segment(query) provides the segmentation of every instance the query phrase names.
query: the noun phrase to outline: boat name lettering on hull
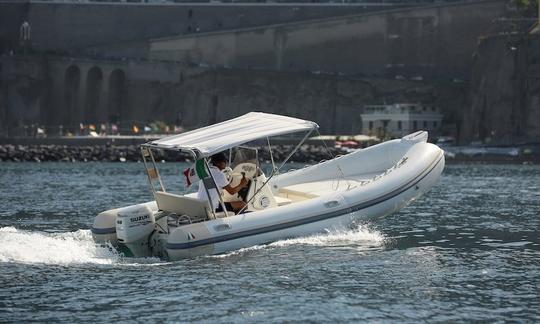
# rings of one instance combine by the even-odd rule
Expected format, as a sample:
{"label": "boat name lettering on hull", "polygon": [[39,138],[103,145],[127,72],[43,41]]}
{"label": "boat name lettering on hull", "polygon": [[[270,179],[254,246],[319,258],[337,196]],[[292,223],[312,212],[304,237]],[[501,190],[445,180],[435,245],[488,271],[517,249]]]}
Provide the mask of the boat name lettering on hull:
{"label": "boat name lettering on hull", "polygon": [[364,186],[380,179],[385,176],[389,174],[394,170],[399,168],[407,162],[408,158],[408,157],[405,156],[396,164],[391,167],[392,168],[387,169],[384,173],[377,175],[371,179],[367,180],[360,181],[360,186]]}

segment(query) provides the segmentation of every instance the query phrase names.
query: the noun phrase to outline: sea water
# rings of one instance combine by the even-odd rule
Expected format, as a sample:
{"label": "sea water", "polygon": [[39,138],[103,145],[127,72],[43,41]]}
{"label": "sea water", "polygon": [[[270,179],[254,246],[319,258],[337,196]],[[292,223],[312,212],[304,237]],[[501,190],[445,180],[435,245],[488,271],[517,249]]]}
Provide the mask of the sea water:
{"label": "sea water", "polygon": [[[215,256],[207,256],[173,262],[152,258],[126,258],[110,247],[93,244],[89,229],[96,214],[107,209],[151,200],[143,165],[136,163],[0,163],[0,322],[54,321],[75,322],[110,322],[114,321],[153,322],[263,322],[397,321],[402,322],[433,321],[540,321],[540,167],[511,165],[448,165],[439,182],[429,193],[398,213],[351,229],[280,241]],[[162,172],[169,190],[185,191],[180,172],[185,165],[164,162]]]}

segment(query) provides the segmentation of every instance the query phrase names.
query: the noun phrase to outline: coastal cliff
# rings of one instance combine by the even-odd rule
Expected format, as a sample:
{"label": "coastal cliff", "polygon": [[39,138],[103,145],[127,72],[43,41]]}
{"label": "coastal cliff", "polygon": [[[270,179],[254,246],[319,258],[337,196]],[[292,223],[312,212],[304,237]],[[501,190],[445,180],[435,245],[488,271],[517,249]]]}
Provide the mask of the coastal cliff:
{"label": "coastal cliff", "polygon": [[539,142],[540,135],[540,36],[536,34],[522,34],[520,35],[497,35],[480,40],[477,52],[474,57],[467,104],[463,112],[462,130],[460,134],[460,141],[465,144],[474,141],[503,145],[527,142]]}

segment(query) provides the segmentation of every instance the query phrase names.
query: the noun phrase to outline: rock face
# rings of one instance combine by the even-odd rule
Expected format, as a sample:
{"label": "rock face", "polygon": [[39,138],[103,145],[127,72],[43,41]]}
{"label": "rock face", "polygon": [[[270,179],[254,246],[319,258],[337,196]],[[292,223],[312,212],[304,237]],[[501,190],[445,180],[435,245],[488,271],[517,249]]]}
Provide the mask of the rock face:
{"label": "rock face", "polygon": [[463,121],[460,136],[460,142],[465,143],[473,141],[481,141],[485,143],[502,144],[509,144],[523,142],[539,142],[540,135],[540,35],[500,35],[483,39],[479,44],[478,52],[475,56],[470,84],[469,101],[463,114]]}

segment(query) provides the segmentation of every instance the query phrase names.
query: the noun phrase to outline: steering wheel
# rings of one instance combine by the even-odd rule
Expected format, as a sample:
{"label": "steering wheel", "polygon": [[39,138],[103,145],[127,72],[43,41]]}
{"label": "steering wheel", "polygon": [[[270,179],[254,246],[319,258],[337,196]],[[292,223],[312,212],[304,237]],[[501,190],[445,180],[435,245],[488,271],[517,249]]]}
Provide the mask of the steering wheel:
{"label": "steering wheel", "polygon": [[222,173],[224,173],[228,181],[229,179],[229,182],[232,178],[233,171],[230,167],[226,167],[226,168],[222,170]]}

